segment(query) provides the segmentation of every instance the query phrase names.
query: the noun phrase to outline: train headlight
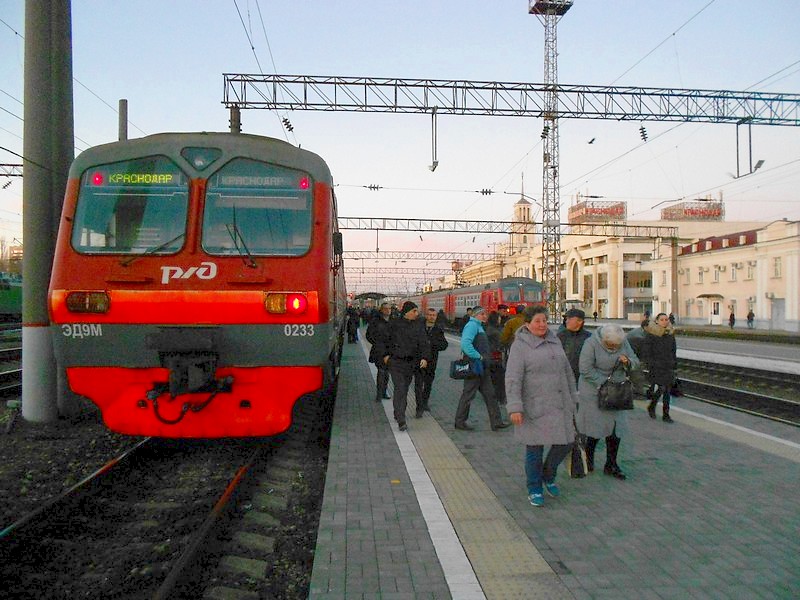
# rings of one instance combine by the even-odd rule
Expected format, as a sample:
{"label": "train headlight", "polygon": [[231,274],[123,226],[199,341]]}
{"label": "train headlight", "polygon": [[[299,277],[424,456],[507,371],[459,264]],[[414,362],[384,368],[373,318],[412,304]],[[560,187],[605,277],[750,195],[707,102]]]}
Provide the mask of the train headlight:
{"label": "train headlight", "polygon": [[285,314],[298,315],[304,313],[308,306],[308,300],[305,294],[299,293],[270,293],[266,295],[265,303],[265,307],[268,312],[275,314]]}
{"label": "train headlight", "polygon": [[106,292],[72,292],[67,295],[66,302],[66,307],[70,312],[81,313],[103,313],[108,312],[110,305],[110,298]]}

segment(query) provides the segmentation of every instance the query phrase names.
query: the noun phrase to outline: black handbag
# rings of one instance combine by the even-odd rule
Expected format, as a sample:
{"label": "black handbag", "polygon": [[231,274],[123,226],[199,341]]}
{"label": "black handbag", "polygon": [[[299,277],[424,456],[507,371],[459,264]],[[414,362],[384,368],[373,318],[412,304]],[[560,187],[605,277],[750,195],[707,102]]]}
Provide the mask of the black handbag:
{"label": "black handbag", "polygon": [[460,380],[474,378],[479,376],[474,370],[472,366],[472,360],[466,357],[463,357],[459,359],[452,361],[450,365],[450,377],[453,379]]}
{"label": "black handbag", "polygon": [[[617,361],[614,367],[606,380],[600,387],[598,391],[598,405],[599,409],[608,411],[629,410],[633,410],[633,384],[630,378],[630,369],[628,365]],[[612,381],[611,379],[614,373],[621,366],[625,373],[625,378],[621,381]]]}

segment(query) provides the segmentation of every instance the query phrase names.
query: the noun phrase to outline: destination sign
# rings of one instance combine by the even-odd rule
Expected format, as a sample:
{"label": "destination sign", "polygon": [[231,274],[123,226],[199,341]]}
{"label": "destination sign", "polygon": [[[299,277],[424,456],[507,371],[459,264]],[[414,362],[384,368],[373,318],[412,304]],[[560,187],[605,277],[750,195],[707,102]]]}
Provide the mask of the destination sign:
{"label": "destination sign", "polygon": [[83,184],[95,187],[127,187],[150,186],[185,187],[188,183],[186,177],[171,160],[164,157],[155,156],[102,165],[89,169],[83,176]]}

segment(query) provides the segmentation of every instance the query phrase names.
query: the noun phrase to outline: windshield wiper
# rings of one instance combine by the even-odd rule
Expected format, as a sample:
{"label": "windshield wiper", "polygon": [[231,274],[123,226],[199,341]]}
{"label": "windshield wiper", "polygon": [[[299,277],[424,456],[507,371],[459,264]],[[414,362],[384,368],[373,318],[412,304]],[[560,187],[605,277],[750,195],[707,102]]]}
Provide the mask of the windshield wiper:
{"label": "windshield wiper", "polygon": [[[252,255],[246,244],[243,236],[237,226],[236,221],[236,208],[234,205],[233,210],[233,222],[230,224],[226,224],[226,228],[234,244],[237,251],[242,258],[244,263],[247,267],[256,268],[257,264],[252,257]],[[241,247],[240,249],[239,242],[241,242]]]}
{"label": "windshield wiper", "polygon": [[140,257],[156,253],[182,238],[186,234],[180,233],[179,235],[157,246],[150,248],[143,252],[131,256],[120,261],[120,265],[124,266],[128,266]]}

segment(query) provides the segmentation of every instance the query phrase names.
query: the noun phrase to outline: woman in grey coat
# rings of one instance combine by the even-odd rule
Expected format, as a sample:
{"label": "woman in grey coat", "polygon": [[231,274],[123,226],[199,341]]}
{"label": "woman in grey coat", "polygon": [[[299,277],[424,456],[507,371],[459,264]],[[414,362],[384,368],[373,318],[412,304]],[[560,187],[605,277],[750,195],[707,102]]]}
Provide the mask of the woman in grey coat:
{"label": "woman in grey coat", "polygon": [[[598,407],[598,388],[606,380],[618,361],[634,369],[638,368],[639,360],[626,339],[624,332],[620,326],[612,324],[598,328],[592,336],[584,343],[579,360],[580,377],[578,387],[580,398],[580,405],[577,417],[578,430],[587,437],[586,449],[588,471],[594,471],[594,454],[599,438],[605,438],[607,456],[604,473],[622,480],[627,479],[617,463],[617,456],[620,443],[619,433],[625,419],[625,411],[601,411]],[[625,376],[624,370],[618,368],[614,373],[613,380],[622,380]]]}
{"label": "woman in grey coat", "polygon": [[[548,327],[546,306],[527,307],[524,312],[524,325],[518,329],[508,357],[505,378],[508,414],[515,427],[515,439],[526,445],[525,469],[530,503],[534,506],[543,506],[543,490],[555,498],[561,494],[555,482],[557,468],[569,452],[575,435],[573,420],[578,398],[574,375],[559,339]],[[547,456],[543,462],[544,446],[551,446]]]}

